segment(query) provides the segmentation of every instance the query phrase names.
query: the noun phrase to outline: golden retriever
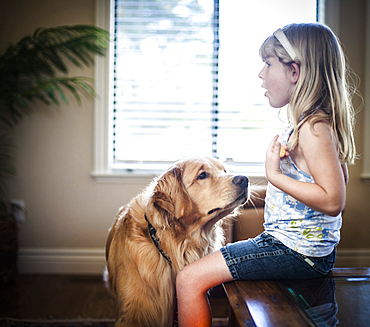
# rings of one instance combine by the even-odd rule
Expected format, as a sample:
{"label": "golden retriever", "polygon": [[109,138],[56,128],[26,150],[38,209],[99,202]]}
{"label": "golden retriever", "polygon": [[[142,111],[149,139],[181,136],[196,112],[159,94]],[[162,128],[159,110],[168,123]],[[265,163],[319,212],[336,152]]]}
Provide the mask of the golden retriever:
{"label": "golden retriever", "polygon": [[135,327],[172,327],[176,306],[175,283],[176,275],[186,265],[220,248],[223,241],[223,231],[220,225],[220,219],[232,214],[239,207],[248,200],[248,178],[244,176],[237,176],[227,173],[221,162],[213,158],[191,158],[177,162],[158,178],[141,194],[136,197],[127,205],[121,208],[109,233],[106,246],[106,255],[109,286],[116,304],[116,326]]}

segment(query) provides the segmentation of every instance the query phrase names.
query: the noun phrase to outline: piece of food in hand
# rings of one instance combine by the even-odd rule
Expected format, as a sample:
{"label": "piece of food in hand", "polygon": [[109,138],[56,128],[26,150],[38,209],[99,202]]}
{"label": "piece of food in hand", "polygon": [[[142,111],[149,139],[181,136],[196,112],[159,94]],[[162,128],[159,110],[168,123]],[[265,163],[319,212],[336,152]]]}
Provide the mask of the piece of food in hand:
{"label": "piece of food in hand", "polygon": [[281,146],[280,153],[280,158],[283,158],[286,154],[286,150],[282,147],[284,146]]}

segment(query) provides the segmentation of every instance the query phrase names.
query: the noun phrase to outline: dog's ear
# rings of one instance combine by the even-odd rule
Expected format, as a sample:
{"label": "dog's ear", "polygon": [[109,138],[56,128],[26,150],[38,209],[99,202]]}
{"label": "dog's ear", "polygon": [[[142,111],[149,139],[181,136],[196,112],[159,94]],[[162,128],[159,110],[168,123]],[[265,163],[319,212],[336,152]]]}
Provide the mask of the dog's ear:
{"label": "dog's ear", "polygon": [[153,205],[159,210],[163,210],[167,218],[176,220],[180,219],[189,214],[192,210],[192,202],[189,195],[186,190],[183,184],[182,177],[183,171],[181,167],[175,167],[168,171],[160,177],[154,190],[153,199]]}

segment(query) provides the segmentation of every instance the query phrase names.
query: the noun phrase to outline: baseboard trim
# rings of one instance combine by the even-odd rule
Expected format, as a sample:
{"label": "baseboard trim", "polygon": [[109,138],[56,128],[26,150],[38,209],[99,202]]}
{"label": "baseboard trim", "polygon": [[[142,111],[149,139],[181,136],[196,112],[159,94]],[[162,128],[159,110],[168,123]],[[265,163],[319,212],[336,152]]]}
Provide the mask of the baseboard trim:
{"label": "baseboard trim", "polygon": [[18,255],[18,271],[22,274],[103,274],[105,267],[105,250],[98,248],[20,248]]}
{"label": "baseboard trim", "polygon": [[[18,269],[20,274],[103,274],[105,267],[105,250],[101,248],[20,248],[18,258]],[[338,249],[336,267],[370,267],[370,249]]]}

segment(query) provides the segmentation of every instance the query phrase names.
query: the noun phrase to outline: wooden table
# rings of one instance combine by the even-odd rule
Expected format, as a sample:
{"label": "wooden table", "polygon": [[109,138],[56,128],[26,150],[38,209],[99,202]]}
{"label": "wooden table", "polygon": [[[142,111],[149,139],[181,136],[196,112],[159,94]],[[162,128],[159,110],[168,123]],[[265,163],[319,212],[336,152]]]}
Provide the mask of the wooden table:
{"label": "wooden table", "polygon": [[370,268],[334,268],[328,275],[322,278],[312,280],[280,281],[239,281],[227,283],[223,285],[230,304],[230,311],[229,326],[278,327],[284,327],[295,326],[299,327],[310,326],[370,326]]}

